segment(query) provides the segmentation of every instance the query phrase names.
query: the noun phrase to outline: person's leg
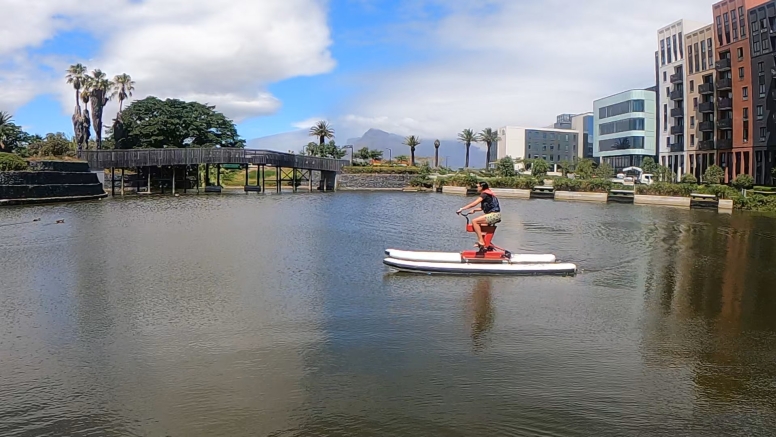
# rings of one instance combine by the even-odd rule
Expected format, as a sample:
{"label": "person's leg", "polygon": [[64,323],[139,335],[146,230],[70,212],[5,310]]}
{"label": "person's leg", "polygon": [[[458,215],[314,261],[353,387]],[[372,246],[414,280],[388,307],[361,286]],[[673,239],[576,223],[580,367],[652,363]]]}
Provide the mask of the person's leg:
{"label": "person's leg", "polygon": [[484,246],[484,239],[482,234],[481,227],[485,224],[487,219],[486,216],[481,216],[472,220],[472,225],[474,232],[477,237],[479,246]]}

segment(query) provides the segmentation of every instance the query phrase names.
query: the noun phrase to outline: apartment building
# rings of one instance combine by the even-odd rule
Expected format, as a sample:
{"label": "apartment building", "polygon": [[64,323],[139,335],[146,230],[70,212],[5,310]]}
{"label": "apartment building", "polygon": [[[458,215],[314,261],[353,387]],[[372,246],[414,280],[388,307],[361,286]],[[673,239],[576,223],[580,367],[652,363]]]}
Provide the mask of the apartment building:
{"label": "apartment building", "polygon": [[685,37],[686,54],[687,86],[688,104],[686,110],[686,136],[688,140],[686,144],[686,173],[692,174],[699,180],[709,166],[714,165],[716,157],[715,146],[715,90],[714,85],[715,63],[715,51],[713,29],[713,25],[708,25],[695,31],[687,33]]}
{"label": "apartment building", "polygon": [[659,160],[661,164],[672,169],[679,179],[686,170],[688,159],[685,151],[686,125],[686,108],[688,96],[687,79],[687,71],[685,67],[685,36],[687,32],[692,32],[702,27],[702,23],[686,20],[680,20],[659,30],[658,35],[659,64],[657,89],[661,96],[661,106],[656,110],[660,121],[661,130],[658,134],[658,146]]}
{"label": "apartment building", "polygon": [[[751,53],[751,67],[753,88],[751,93],[752,113],[743,115],[750,117],[753,128],[751,140],[753,148],[753,161],[750,165],[753,170],[753,176],[757,184],[770,184],[775,183],[771,173],[776,157],[776,61],[774,47],[776,43],[776,1],[772,0],[748,10],[749,38],[749,49]],[[746,162],[746,149],[741,154],[741,159]],[[734,162],[739,157],[734,156]]]}
{"label": "apartment building", "polygon": [[567,129],[543,128],[530,128],[506,126],[499,129],[499,137],[497,158],[501,159],[508,156],[514,159],[543,159],[553,166],[565,161],[571,162],[577,154],[579,135],[578,131]]}
{"label": "apartment building", "polygon": [[649,156],[654,158],[656,154],[656,96],[653,90],[631,90],[594,101],[594,140],[593,157],[600,162],[607,162],[618,171],[631,166],[641,166],[645,157]]}

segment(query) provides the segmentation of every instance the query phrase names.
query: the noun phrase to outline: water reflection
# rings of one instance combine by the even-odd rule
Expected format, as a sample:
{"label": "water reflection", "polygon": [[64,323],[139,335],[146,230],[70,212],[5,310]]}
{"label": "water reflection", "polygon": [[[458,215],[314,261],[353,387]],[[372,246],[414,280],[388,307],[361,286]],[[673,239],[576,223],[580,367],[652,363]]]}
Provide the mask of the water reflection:
{"label": "water reflection", "polygon": [[474,352],[481,352],[486,348],[488,341],[487,335],[494,325],[495,319],[495,310],[493,305],[492,290],[492,278],[481,278],[476,281],[470,299],[470,309],[472,316],[471,327],[472,331],[471,333],[473,344]]}

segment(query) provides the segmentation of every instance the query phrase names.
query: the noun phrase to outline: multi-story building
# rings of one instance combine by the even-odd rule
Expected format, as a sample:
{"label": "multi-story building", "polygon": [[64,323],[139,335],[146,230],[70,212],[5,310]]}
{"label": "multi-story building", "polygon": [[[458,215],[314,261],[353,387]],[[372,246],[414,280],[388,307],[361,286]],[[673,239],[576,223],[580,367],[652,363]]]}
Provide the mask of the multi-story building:
{"label": "multi-story building", "polygon": [[713,26],[709,25],[692,32],[688,32],[685,37],[686,55],[685,67],[687,71],[687,104],[685,121],[687,119],[686,145],[686,173],[693,174],[699,181],[709,166],[714,165],[716,156],[715,147],[715,90],[714,85],[715,63],[715,53],[713,39]]}
{"label": "multi-story building", "polygon": [[506,126],[499,129],[498,153],[497,158],[501,159],[508,156],[514,159],[543,159],[553,166],[565,161],[571,162],[577,153],[579,132],[573,130],[548,128],[527,128]]}
{"label": "multi-story building", "polygon": [[656,93],[651,90],[631,90],[594,101],[594,141],[593,156],[600,162],[607,162],[618,171],[631,166],[641,166],[645,157],[656,157]]}
{"label": "multi-story building", "polygon": [[725,181],[729,182],[740,174],[752,174],[753,144],[751,118],[753,95],[762,93],[763,87],[752,88],[752,62],[747,27],[747,10],[766,2],[766,0],[724,0],[713,5],[713,18],[717,61],[715,65],[716,71],[715,86],[717,95],[716,140],[717,162],[725,171]]}
{"label": "multi-story building", "polygon": [[571,129],[578,132],[578,149],[577,157],[581,159],[594,159],[593,155],[595,134],[594,123],[594,114],[589,112],[573,116],[571,122]]}
{"label": "multi-story building", "polygon": [[[753,176],[757,184],[774,183],[771,172],[775,165],[776,155],[776,54],[773,47],[776,42],[776,1],[772,0],[748,10],[748,19],[750,34],[751,67],[753,88],[751,92],[752,114],[742,114],[750,120],[753,126],[751,141],[753,147],[753,162],[750,166],[753,170]],[[746,162],[746,151],[742,151],[742,159]]]}
{"label": "multi-story building", "polygon": [[686,129],[685,110],[687,98],[685,59],[684,35],[688,32],[692,32],[702,27],[703,24],[687,20],[680,20],[663,28],[658,31],[658,44],[660,60],[657,89],[661,96],[661,105],[658,109],[658,115],[662,131],[658,133],[658,148],[660,164],[672,169],[678,179],[685,172],[687,159],[685,148]]}

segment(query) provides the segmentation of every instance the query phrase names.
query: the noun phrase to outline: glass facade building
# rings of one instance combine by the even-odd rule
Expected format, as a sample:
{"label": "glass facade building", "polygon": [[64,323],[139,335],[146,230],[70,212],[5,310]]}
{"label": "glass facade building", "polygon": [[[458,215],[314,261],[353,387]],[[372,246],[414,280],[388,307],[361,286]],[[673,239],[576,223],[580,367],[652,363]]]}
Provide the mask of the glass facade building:
{"label": "glass facade building", "polygon": [[593,144],[593,158],[600,162],[606,162],[613,166],[618,171],[631,166],[640,166],[646,156],[656,158],[657,153],[656,138],[656,96],[654,91],[648,90],[632,90],[594,101]]}

